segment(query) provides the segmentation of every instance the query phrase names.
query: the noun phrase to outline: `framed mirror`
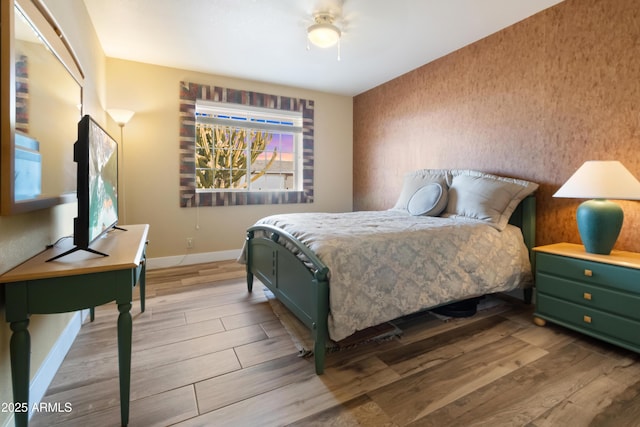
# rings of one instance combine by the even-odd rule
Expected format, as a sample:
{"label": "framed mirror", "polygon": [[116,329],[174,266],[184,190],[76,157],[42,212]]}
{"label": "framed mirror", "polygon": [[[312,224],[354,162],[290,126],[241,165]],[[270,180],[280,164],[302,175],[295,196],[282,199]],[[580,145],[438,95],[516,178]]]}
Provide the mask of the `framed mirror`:
{"label": "framed mirror", "polygon": [[73,52],[52,16],[40,0],[2,0],[0,13],[2,46],[0,62],[1,119],[0,166],[0,215],[11,215],[45,208],[62,203],[75,201],[76,181],[76,167],[73,161],[73,144],[77,138],[77,124],[82,116],[82,89],[84,75]]}

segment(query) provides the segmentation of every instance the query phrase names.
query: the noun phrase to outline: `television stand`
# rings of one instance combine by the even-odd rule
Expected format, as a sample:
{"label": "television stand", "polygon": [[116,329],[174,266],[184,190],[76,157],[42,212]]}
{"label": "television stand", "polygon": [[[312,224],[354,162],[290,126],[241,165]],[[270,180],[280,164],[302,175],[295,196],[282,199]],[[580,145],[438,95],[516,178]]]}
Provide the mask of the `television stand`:
{"label": "television stand", "polygon": [[83,248],[85,247],[75,247],[73,248],[46,260],[46,262],[54,261],[55,260],[63,257],[80,250],[85,251],[105,257],[109,256],[110,255],[90,248],[89,247]]}
{"label": "television stand", "polygon": [[[61,258],[70,254],[81,250],[105,257],[109,256],[109,254],[98,251],[88,247],[84,247],[76,246],[66,251],[51,258],[46,260],[46,262],[54,261],[55,260]],[[111,228],[123,231],[127,231],[127,229],[122,228],[118,226],[114,226]]]}

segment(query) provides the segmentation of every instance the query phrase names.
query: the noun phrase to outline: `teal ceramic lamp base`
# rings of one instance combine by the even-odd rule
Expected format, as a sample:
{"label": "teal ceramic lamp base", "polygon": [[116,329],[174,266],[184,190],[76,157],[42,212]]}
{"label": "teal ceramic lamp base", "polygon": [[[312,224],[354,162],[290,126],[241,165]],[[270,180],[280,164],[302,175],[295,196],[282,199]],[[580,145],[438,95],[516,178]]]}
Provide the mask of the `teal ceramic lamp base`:
{"label": "teal ceramic lamp base", "polygon": [[577,213],[577,220],[578,228],[583,245],[588,253],[609,255],[619,235],[623,221],[623,212],[621,207],[617,204],[608,200],[600,199],[584,201],[578,208]]}

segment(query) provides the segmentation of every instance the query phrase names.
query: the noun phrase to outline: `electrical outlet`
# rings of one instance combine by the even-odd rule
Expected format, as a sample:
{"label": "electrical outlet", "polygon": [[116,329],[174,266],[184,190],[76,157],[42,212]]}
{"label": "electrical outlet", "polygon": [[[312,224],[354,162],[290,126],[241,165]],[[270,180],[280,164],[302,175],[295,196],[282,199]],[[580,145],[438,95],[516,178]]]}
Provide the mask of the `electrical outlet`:
{"label": "electrical outlet", "polygon": [[194,242],[192,237],[188,237],[186,240],[187,249],[188,248],[193,248]]}

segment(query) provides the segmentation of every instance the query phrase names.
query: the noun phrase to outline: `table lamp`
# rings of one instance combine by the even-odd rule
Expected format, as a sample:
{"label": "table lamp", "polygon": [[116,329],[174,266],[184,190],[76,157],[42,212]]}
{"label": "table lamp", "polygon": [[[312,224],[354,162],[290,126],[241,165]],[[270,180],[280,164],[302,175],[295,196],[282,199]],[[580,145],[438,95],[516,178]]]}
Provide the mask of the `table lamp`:
{"label": "table lamp", "polygon": [[576,216],[579,233],[586,252],[596,254],[609,255],[619,235],[623,221],[623,210],[618,204],[606,199],[631,200],[640,200],[640,182],[618,161],[586,161],[552,197],[593,199],[580,204],[576,212]]}

